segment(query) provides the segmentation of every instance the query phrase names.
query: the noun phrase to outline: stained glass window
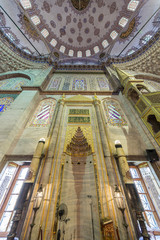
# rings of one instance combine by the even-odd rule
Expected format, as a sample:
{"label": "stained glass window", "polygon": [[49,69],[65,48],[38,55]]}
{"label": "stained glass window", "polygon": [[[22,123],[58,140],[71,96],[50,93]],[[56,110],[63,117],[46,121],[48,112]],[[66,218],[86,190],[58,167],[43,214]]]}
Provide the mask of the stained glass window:
{"label": "stained glass window", "polygon": [[136,168],[131,168],[130,171],[133,179],[134,178],[139,178],[138,172]]}
{"label": "stained glass window", "polygon": [[50,124],[54,111],[56,105],[56,101],[55,100],[50,98],[51,99],[46,99],[42,100],[37,108],[33,117],[29,123],[28,126],[35,127],[45,127],[49,125],[47,124]]}
{"label": "stained glass window", "polygon": [[134,181],[135,184],[138,192],[140,193],[144,193],[145,192],[141,181]]}
{"label": "stained glass window", "polygon": [[[12,219],[14,215],[14,209],[20,192],[27,173],[28,172],[29,166],[20,166],[14,163],[9,163],[8,165],[2,173],[2,175],[0,181],[0,206],[1,210],[0,215],[0,236],[7,236],[7,235],[10,230],[12,223]],[[4,239],[2,238],[0,238],[0,239]]]}
{"label": "stained glass window", "polygon": [[127,122],[123,113],[122,112],[122,111],[118,103],[114,100],[105,100],[104,103],[104,107],[107,119],[109,125],[118,126],[127,126]]}
{"label": "stained glass window", "polygon": [[152,35],[148,34],[144,36],[141,41],[144,45],[145,44],[152,38]]}
{"label": "stained glass window", "polygon": [[133,0],[131,0],[128,5],[127,9],[131,11],[135,11],[139,3],[139,1]]}
{"label": "stained glass window", "polygon": [[21,3],[24,9],[28,9],[32,7],[30,0],[20,0]]}
{"label": "stained glass window", "polygon": [[151,209],[147,196],[144,194],[140,194],[140,197],[144,210],[151,210]]}
{"label": "stained glass window", "polygon": [[153,212],[146,212],[148,211],[145,212],[150,226],[152,229],[156,229],[159,228],[156,220],[155,219]]}

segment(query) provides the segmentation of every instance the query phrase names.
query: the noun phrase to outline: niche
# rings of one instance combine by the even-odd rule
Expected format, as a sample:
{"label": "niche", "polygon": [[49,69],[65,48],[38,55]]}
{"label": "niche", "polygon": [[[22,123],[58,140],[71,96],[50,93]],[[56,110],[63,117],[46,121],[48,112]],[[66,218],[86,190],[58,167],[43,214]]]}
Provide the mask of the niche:
{"label": "niche", "polygon": [[156,115],[149,115],[147,119],[147,121],[152,127],[152,129],[155,134],[159,132],[160,130],[160,122],[158,121],[157,120],[155,116]]}
{"label": "niche", "polygon": [[144,85],[138,84],[136,86],[139,91],[143,94],[144,93],[149,93],[149,91]]}
{"label": "niche", "polygon": [[134,89],[130,89],[128,92],[128,97],[131,98],[132,101],[136,104],[136,103],[139,99],[139,95],[138,94]]}

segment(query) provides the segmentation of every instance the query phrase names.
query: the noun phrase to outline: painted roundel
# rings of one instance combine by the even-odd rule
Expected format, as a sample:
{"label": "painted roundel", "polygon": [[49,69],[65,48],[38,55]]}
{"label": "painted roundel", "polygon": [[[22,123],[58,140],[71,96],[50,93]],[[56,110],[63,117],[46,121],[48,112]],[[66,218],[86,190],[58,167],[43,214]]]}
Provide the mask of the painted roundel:
{"label": "painted roundel", "polygon": [[[49,46],[49,48],[54,48],[54,50],[60,54],[60,57],[65,55],[72,57],[91,57],[97,54],[97,57],[108,48],[109,43],[112,47],[114,42],[118,39],[123,29],[119,22],[124,19],[124,12],[126,12],[127,17],[127,21],[130,22],[135,12],[128,10],[128,1],[122,0],[115,1],[111,0],[52,0],[44,1],[34,0],[30,0],[33,9],[25,9],[31,19],[35,19],[34,23],[45,39],[45,41]],[[116,31],[116,35],[112,36]]]}
{"label": "painted roundel", "polygon": [[71,2],[74,8],[78,10],[79,11],[81,11],[85,9],[88,5],[90,1],[91,0],[82,0],[80,1],[76,0],[71,0]]}

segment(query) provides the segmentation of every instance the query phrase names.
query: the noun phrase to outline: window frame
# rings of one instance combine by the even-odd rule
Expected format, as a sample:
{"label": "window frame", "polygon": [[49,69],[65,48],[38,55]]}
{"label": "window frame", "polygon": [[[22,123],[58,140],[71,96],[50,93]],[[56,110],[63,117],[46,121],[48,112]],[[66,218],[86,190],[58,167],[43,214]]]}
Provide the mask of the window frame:
{"label": "window frame", "polygon": [[[18,196],[15,205],[13,209],[14,210],[6,210],[7,205],[11,196],[12,195],[19,196],[21,189],[18,194],[14,193],[13,192],[14,188],[16,185],[17,180],[19,181],[23,181],[24,184],[25,178],[21,179],[19,179],[19,177],[20,173],[23,168],[28,168],[29,170],[29,165],[25,164],[23,165],[19,165],[15,163],[11,162],[9,162],[6,167],[4,171],[5,171],[8,166],[12,166],[12,165],[16,167],[15,173],[14,173],[11,181],[8,187],[8,189],[4,196],[3,197],[2,203],[0,207],[0,222],[2,218],[4,213],[7,212],[11,212],[11,215],[6,228],[7,230],[9,226],[10,225],[13,218],[15,212],[15,208],[18,198]],[[9,233],[9,231],[0,232],[0,239],[2,238],[6,238]],[[1,177],[2,177],[4,173],[3,172]],[[22,185],[23,187],[23,184]]]}
{"label": "window frame", "polygon": [[[146,195],[148,201],[151,209],[150,210],[144,209],[144,214],[145,220],[147,224],[150,228],[151,229],[147,229],[150,234],[151,232],[151,235],[158,236],[160,236],[160,230],[159,231],[157,230],[152,230],[146,214],[146,212],[152,212],[159,228],[160,229],[160,221],[157,213],[153,203],[151,199],[150,195],[147,189],[147,187],[144,180],[140,170],[141,164],[137,165],[139,166],[130,166],[130,170],[132,167],[132,169],[136,169],[139,177],[137,178],[133,178],[134,183],[136,181],[140,181],[142,184],[144,191],[144,193],[139,193],[138,191],[139,196],[143,194],[144,195]],[[144,167],[149,167],[148,164]],[[152,172],[151,170],[151,174],[153,174]],[[136,188],[137,190],[137,187]]]}

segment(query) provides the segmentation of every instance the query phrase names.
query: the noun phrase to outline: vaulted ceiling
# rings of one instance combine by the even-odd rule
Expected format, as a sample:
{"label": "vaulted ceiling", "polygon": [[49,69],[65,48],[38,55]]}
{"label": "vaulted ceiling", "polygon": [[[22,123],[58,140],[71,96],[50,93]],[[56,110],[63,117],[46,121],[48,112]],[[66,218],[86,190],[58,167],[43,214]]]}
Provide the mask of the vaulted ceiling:
{"label": "vaulted ceiling", "polygon": [[0,9],[0,29],[1,33],[20,49],[35,56],[42,55],[49,55],[53,61],[58,59],[62,62],[85,61],[97,62],[101,59],[105,61],[109,56],[121,57],[129,55],[136,51],[147,43],[154,35],[160,27],[160,0],[117,0],[119,1],[111,0],[4,0],[0,0],[1,4]]}

